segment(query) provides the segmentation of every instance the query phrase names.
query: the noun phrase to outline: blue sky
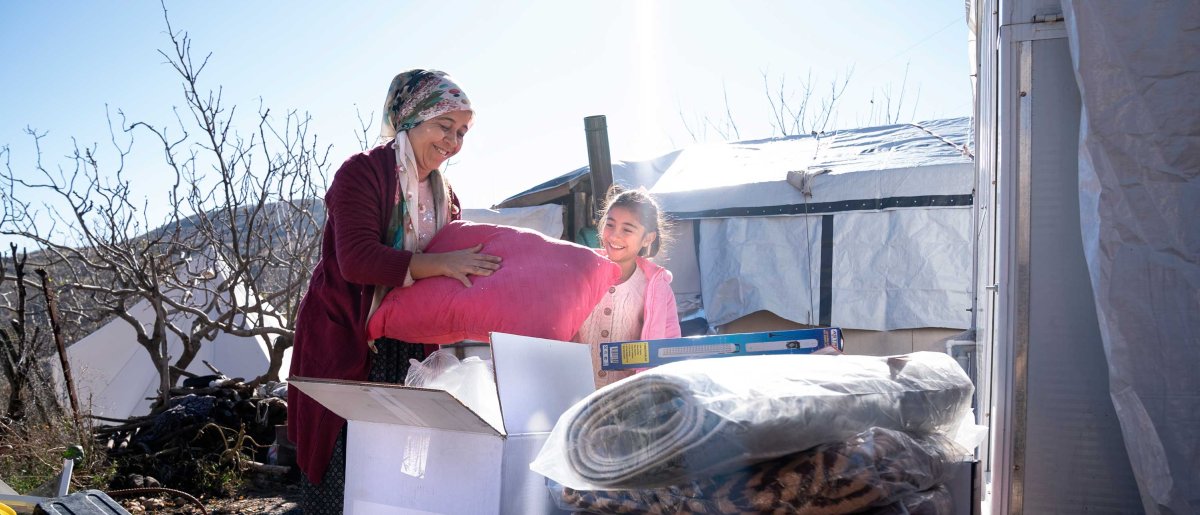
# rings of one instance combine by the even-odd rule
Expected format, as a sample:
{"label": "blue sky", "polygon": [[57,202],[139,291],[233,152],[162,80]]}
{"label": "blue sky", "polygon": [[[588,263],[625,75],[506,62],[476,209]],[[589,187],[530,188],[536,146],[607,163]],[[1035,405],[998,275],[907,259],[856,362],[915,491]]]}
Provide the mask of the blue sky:
{"label": "blue sky", "polygon": [[[308,111],[320,140],[335,145],[330,159],[337,164],[357,149],[357,111],[377,115],[389,82],[396,72],[415,67],[439,68],[454,74],[478,108],[476,124],[448,173],[466,207],[487,207],[523,189],[586,164],[583,117],[606,114],[613,159],[647,158],[694,142],[680,118],[696,126],[702,118],[724,119],[724,91],[743,140],[773,136],[763,76],[797,85],[811,72],[820,99],[833,80],[854,70],[838,111],[838,128],[871,125],[869,100],[889,89],[895,98],[907,68],[904,120],[971,115],[966,28],[961,0],[875,1],[528,1],[465,0],[456,2],[170,1],[166,3],[174,28],[189,32],[195,55],[213,54],[200,82],[203,89],[223,88],[224,101],[250,116],[261,103],[275,112]],[[33,150],[24,127],[45,131],[43,163],[63,166],[72,138],[85,145],[98,142],[101,158],[112,155],[104,113],[123,111],[129,119],[174,125],[172,107],[184,106],[178,78],[157,52],[169,44],[158,2],[10,2],[0,2],[0,144],[11,147],[10,164],[18,176],[32,176]],[[148,137],[140,136],[128,173],[153,214],[167,207],[159,205],[168,177]],[[239,129],[245,133],[254,130],[247,117]],[[705,139],[720,139],[710,128]]]}

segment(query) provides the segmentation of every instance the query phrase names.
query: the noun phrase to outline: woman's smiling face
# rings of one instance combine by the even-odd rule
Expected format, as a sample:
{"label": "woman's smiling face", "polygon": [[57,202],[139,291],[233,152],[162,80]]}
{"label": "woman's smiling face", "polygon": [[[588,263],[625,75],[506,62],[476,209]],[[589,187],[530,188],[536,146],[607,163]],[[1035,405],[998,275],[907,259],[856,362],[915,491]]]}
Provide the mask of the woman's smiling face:
{"label": "woman's smiling face", "polygon": [[447,159],[460,151],[466,134],[473,122],[473,111],[459,110],[449,112],[424,121],[408,131],[408,137],[417,165],[419,177],[422,181],[435,169],[439,168]]}

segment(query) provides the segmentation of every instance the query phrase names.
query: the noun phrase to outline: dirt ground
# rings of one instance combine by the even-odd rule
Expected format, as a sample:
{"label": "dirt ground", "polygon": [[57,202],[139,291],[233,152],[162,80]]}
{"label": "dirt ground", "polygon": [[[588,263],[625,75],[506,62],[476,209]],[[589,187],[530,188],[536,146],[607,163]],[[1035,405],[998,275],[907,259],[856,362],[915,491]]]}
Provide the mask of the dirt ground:
{"label": "dirt ground", "polygon": [[[199,498],[210,515],[250,514],[280,515],[284,514],[297,515],[302,513],[300,506],[301,494],[299,487],[294,485],[282,485],[277,488],[248,487],[234,496],[226,498]],[[157,496],[141,496],[116,498],[132,515],[155,514],[182,514],[193,515],[202,513],[194,503],[186,499],[168,494],[162,494]]]}

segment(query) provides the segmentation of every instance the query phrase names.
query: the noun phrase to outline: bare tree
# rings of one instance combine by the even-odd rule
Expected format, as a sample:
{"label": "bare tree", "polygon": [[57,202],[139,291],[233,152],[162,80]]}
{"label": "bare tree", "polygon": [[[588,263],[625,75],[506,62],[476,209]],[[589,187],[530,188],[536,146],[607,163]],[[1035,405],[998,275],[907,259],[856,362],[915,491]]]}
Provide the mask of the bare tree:
{"label": "bare tree", "polygon": [[830,81],[828,94],[819,98],[820,106],[812,105],[813,98],[816,88],[813,84],[812,69],[800,83],[798,97],[796,91],[789,89],[785,75],[779,76],[777,85],[773,90],[767,72],[762,72],[764,91],[772,114],[771,123],[774,131],[784,137],[798,134],[821,133],[831,128],[830,123],[836,123],[837,106],[845,91],[853,74],[851,67],[842,78],[836,76]]}
{"label": "bare tree", "polygon": [[911,121],[915,117],[915,113],[920,97],[920,88],[917,89],[916,98],[912,105],[912,112],[905,118],[902,112],[905,106],[905,98],[909,65],[906,64],[905,71],[900,84],[899,92],[893,100],[892,84],[887,84],[885,88],[879,91],[880,97],[879,102],[876,102],[876,91],[872,90],[872,96],[869,101],[871,107],[867,122],[868,125],[901,123],[906,119]]}
{"label": "bare tree", "polygon": [[[143,212],[131,199],[129,182],[124,177],[124,162],[130,147],[118,144],[109,124],[118,158],[111,176],[101,173],[101,163],[94,148],[81,148],[76,144],[68,166],[52,171],[42,164],[41,141],[45,134],[27,128],[37,153],[35,170],[43,179],[36,182],[20,179],[8,162],[3,176],[5,217],[0,223],[0,233],[24,238],[41,247],[38,258],[42,267],[55,270],[67,289],[62,295],[64,315],[77,320],[100,320],[113,317],[123,318],[134,327],[139,345],[145,347],[159,368],[166,368],[167,331],[173,320],[165,300],[169,286],[166,282],[168,275],[182,264],[179,247],[185,244],[178,229],[178,210],[173,211],[170,220],[158,229],[149,231]],[[46,204],[41,216],[31,203],[21,200],[22,191],[44,191],[62,203],[58,205]],[[131,311],[138,301],[145,301],[154,314],[152,322],[144,325]],[[167,197],[177,198],[178,183]]]}
{"label": "bare tree", "polygon": [[[26,321],[27,291],[23,283],[17,281],[16,286],[17,299],[15,308],[17,316],[12,319],[11,328],[0,327],[0,343],[3,347],[0,351],[0,369],[8,379],[8,400],[5,418],[17,420],[24,417],[26,392],[31,381],[32,371],[37,357],[32,343],[39,340],[36,325],[32,335],[28,333]],[[15,244],[12,249],[12,259],[15,277],[23,278],[27,255],[18,254]],[[4,281],[7,275],[5,267],[0,267],[0,281]]]}
{"label": "bare tree", "polygon": [[[782,74],[774,78],[766,71],[762,72],[763,90],[769,111],[769,121],[773,136],[820,135],[839,128],[839,109],[845,102],[846,91],[855,70],[851,66],[843,75],[836,75],[829,81],[827,90],[816,85],[812,69],[797,82]],[[901,123],[914,117],[920,97],[920,88],[918,87],[915,100],[909,101],[907,86],[908,67],[907,65],[897,94],[893,94],[893,85],[889,83],[882,89],[873,89],[868,100],[870,111],[865,120],[858,116],[855,120],[858,126]],[[707,115],[695,115],[689,118],[682,107],[678,108],[681,123],[694,143],[707,140],[710,130],[724,141],[742,139],[730,105],[728,93],[723,84],[725,107],[722,117],[714,118]],[[905,118],[904,110],[912,109]]]}
{"label": "bare tree", "polygon": [[[258,380],[277,379],[284,352],[292,344],[296,311],[319,250],[323,211],[318,195],[325,190],[329,148],[309,132],[310,117],[291,111],[278,120],[260,104],[252,131],[244,134],[235,129],[236,106],[224,106],[220,89],[204,91],[198,83],[209,56],[195,61],[187,33],[174,31],[163,8],[171,46],[161,53],[181,78],[186,109],[175,109],[175,125],[169,127],[130,121],[118,110],[119,131],[109,115],[110,140],[115,156],[103,161],[95,147],[82,147],[76,142],[66,164],[51,168],[43,164],[41,146],[45,134],[29,129],[37,156],[31,174],[14,172],[7,147],[0,149],[7,159],[0,175],[0,202],[4,207],[0,234],[26,239],[41,248],[37,259],[60,279],[60,306],[65,318],[94,326],[115,316],[129,324],[161,373],[161,392],[166,395],[179,372],[190,364],[203,344],[224,333],[261,339],[270,349],[271,365]],[[164,174],[175,179],[165,195],[156,199],[168,203],[168,214],[157,226],[148,222],[149,200],[137,203],[125,167],[137,134],[149,135],[163,155],[159,170],[139,172]],[[35,191],[54,199],[39,206],[23,198]],[[168,355],[168,338],[173,336],[183,344],[178,356]]]}
{"label": "bare tree", "polygon": [[[309,133],[310,116],[288,111],[281,126],[271,121],[270,112],[260,105],[255,132],[245,139],[231,132],[235,108],[224,109],[219,91],[202,94],[196,83],[208,57],[198,64],[192,59],[188,35],[174,32],[166,19],[174,53],[164,55],[183,79],[189,111],[200,130],[199,153],[206,154],[214,181],[205,189],[206,178],[193,166],[175,167],[190,187],[187,201],[195,228],[211,260],[226,268],[219,284],[201,287],[213,301],[208,315],[193,313],[204,327],[205,338],[217,331],[242,336],[264,338],[271,352],[271,365],[264,378],[277,379],[284,351],[291,346],[294,334],[290,320],[295,321],[301,297],[319,252],[323,206],[318,199],[327,187],[324,177],[328,169],[329,146],[321,147],[316,136]],[[194,152],[187,159],[169,158],[169,163],[197,163]],[[166,132],[146,125],[166,145]],[[164,152],[171,155],[171,149],[164,145]]]}
{"label": "bare tree", "polygon": [[373,147],[373,140],[370,136],[370,131],[373,125],[371,120],[375,117],[373,112],[364,117],[360,109],[355,105],[357,119],[359,124],[359,128],[356,133],[356,137],[361,151],[365,151]]}
{"label": "bare tree", "polygon": [[[705,140],[709,129],[713,130],[721,139],[727,141],[741,139],[740,133],[735,120],[729,100],[727,87],[723,82],[722,86],[724,105],[724,117],[717,120],[705,115],[690,124],[681,106],[679,110],[680,119],[693,142],[697,142]],[[693,128],[692,123],[697,125]]]}
{"label": "bare tree", "polygon": [[[11,273],[5,265],[0,265],[0,284],[12,283],[12,289],[9,293],[13,294],[11,316],[5,326],[0,326],[0,371],[7,380],[7,404],[2,418],[17,422],[27,419],[31,413],[39,413],[44,421],[53,420],[52,413],[57,411],[56,396],[48,389],[40,387],[46,383],[45,371],[40,366],[40,359],[49,354],[49,334],[43,330],[41,316],[44,312],[41,305],[30,295],[26,283],[28,257],[26,252],[19,252],[16,244],[10,244]],[[9,425],[0,423],[0,432]]]}

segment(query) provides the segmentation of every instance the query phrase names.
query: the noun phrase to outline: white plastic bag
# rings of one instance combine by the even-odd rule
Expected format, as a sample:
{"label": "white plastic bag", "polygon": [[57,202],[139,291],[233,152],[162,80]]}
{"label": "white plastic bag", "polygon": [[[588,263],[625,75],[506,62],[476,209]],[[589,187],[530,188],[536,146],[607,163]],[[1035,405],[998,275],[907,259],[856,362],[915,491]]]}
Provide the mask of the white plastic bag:
{"label": "white plastic bag", "polygon": [[426,388],[436,388],[431,385],[435,379],[444,374],[447,370],[458,366],[460,362],[456,356],[449,350],[437,350],[426,357],[424,361],[419,362],[414,359],[409,359],[410,367],[406,375],[404,383],[406,386]]}
{"label": "white plastic bag", "polygon": [[460,361],[451,350],[442,350],[434,351],[422,363],[410,359],[410,367],[405,380],[406,386],[445,390],[477,414],[492,427],[502,431],[503,427],[492,362],[472,355]]}

